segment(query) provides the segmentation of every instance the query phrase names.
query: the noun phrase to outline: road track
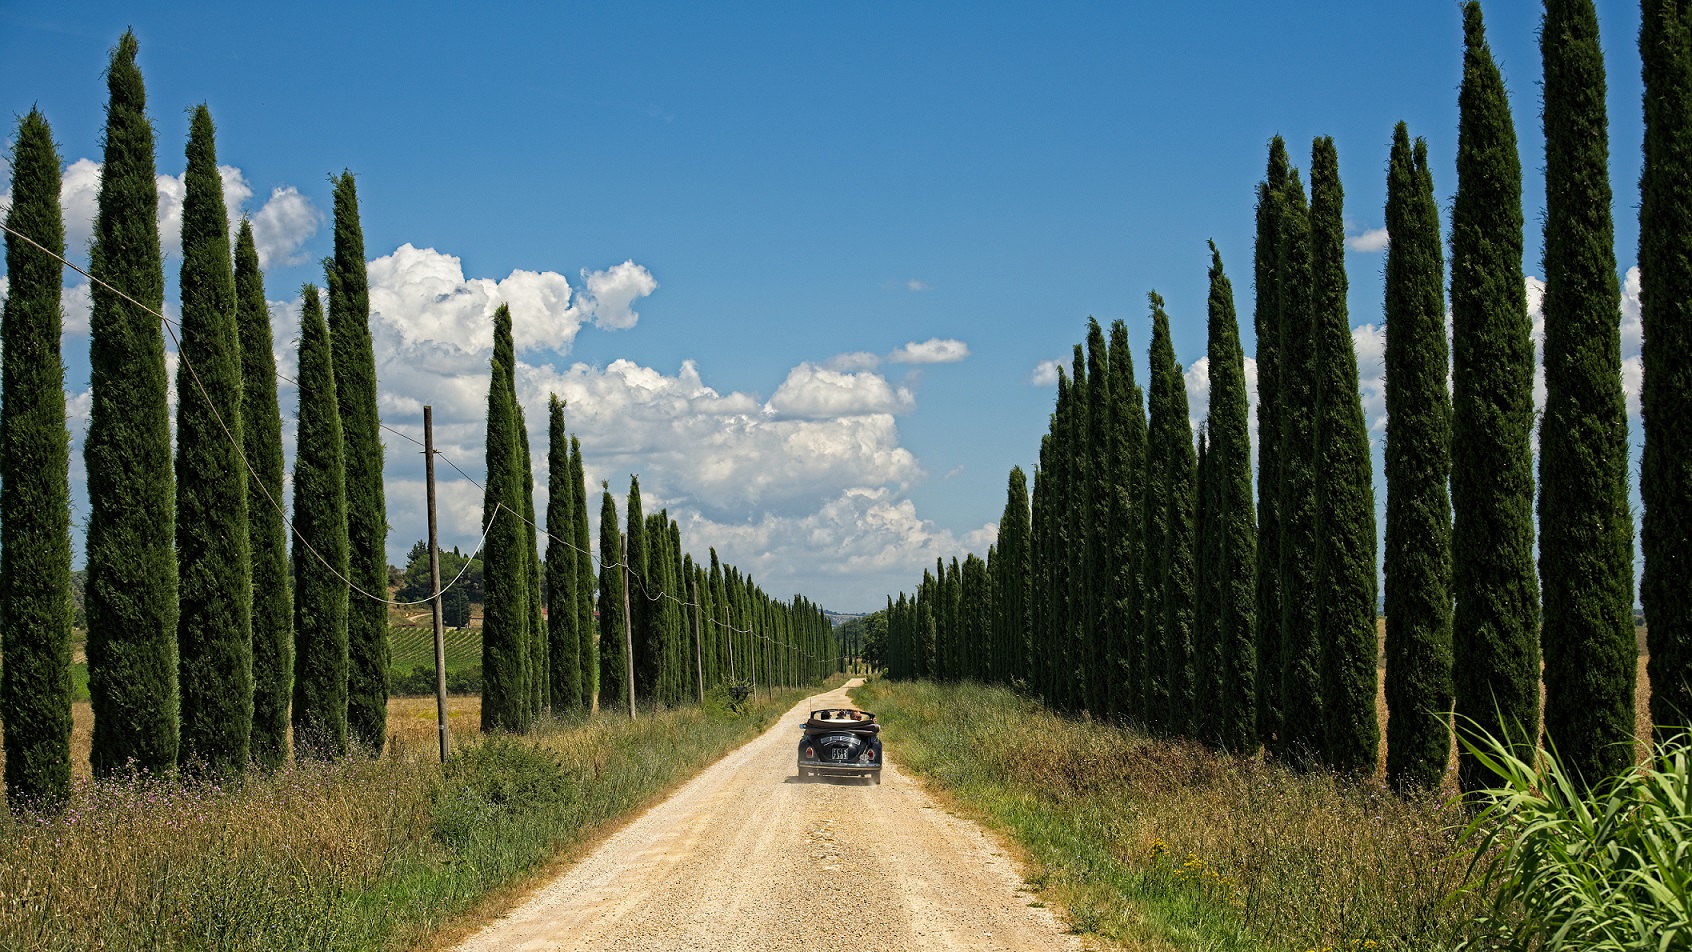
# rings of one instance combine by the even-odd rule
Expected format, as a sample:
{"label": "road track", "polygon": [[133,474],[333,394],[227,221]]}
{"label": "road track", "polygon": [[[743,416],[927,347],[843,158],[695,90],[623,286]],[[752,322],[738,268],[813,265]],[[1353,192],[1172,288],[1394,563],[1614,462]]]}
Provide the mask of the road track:
{"label": "road track", "polygon": [[897,746],[890,741],[881,785],[853,779],[799,779],[794,762],[800,724],[809,709],[850,705],[844,687],[799,703],[767,732],[723,758],[601,844],[596,850],[459,947],[464,951],[584,949],[650,952],[736,950],[899,952],[915,950],[1080,950],[1081,944],[1027,890],[1015,865],[1000,844],[975,824],[948,814],[898,767]]}

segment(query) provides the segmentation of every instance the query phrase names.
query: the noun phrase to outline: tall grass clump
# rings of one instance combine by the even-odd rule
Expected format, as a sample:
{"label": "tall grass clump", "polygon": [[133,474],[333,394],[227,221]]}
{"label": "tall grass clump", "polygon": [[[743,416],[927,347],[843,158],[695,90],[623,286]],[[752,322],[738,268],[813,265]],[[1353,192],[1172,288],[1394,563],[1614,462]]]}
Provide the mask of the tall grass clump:
{"label": "tall grass clump", "polygon": [[1473,758],[1500,780],[1499,785],[1478,793],[1483,807],[1466,829],[1464,838],[1473,847],[1477,889],[1491,895],[1460,947],[1490,950],[1692,950],[1692,775],[1687,768],[1692,745],[1683,734],[1658,748],[1650,763],[1631,769],[1595,787],[1590,795],[1552,748],[1530,762],[1517,755],[1518,748],[1483,734],[1461,739]]}
{"label": "tall grass clump", "polygon": [[407,701],[392,702],[391,737],[384,755],[325,762],[298,761],[273,773],[250,772],[222,783],[140,773],[75,781],[58,815],[0,814],[0,950],[327,949],[416,948],[447,927],[476,919],[490,893],[521,884],[561,855],[589,846],[603,831],[766,728],[807,692],[795,690],[748,702],[738,716],[721,704],[644,713],[636,722],[618,717],[545,719],[529,737],[476,736],[473,710],[453,720],[454,755],[445,766],[434,762],[433,729],[413,731]]}
{"label": "tall grass clump", "polygon": [[1349,781],[1321,771],[1296,772],[1273,762],[1219,753],[1187,740],[1152,738],[1130,728],[1057,716],[1007,690],[976,685],[875,682],[854,692],[859,704],[878,713],[890,760],[933,781],[944,793],[1016,841],[1028,856],[1030,884],[1067,913],[1071,927],[1135,947],[1166,949],[1420,949],[1440,946],[1485,903],[1484,892],[1461,891],[1468,870],[1459,834],[1466,817],[1458,807],[1433,798],[1404,798],[1377,784]]}

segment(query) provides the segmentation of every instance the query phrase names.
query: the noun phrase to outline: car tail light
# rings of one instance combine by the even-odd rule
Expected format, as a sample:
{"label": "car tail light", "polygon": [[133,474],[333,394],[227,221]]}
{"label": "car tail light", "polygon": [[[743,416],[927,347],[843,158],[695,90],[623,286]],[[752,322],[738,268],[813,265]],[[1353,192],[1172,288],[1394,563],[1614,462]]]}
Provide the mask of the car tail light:
{"label": "car tail light", "polygon": [[808,759],[815,759],[816,754],[814,748],[810,746],[806,746],[804,753],[804,756]]}
{"label": "car tail light", "polygon": [[865,762],[872,762],[875,758],[875,752],[873,748],[867,748],[861,759]]}

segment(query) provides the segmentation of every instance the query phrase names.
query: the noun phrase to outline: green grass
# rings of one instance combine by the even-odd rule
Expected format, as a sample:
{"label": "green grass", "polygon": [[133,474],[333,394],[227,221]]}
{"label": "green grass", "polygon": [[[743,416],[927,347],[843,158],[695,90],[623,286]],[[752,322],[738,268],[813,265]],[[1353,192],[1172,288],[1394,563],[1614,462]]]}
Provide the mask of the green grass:
{"label": "green grass", "polygon": [[1321,774],[1297,774],[1259,759],[1232,758],[1184,741],[1154,739],[1125,728],[1057,716],[1007,690],[970,685],[874,682],[853,692],[858,704],[879,714],[889,758],[1019,845],[1030,863],[1029,882],[1046,902],[1062,909],[1071,928],[1135,949],[1276,950],[1422,949],[1443,947],[1485,901],[1477,892],[1446,900],[1467,878],[1468,866],[1459,840],[1462,812],[1436,801],[1405,800],[1382,788],[1352,784]]}
{"label": "green grass", "polygon": [[531,737],[482,739],[455,733],[456,754],[445,768],[433,761],[433,750],[394,743],[379,761],[355,756],[333,764],[298,764],[272,775],[251,774],[223,787],[168,778],[78,783],[62,816],[18,818],[0,809],[0,948],[9,950],[278,949],[411,949],[467,914],[490,892],[519,884],[560,854],[593,841],[599,833],[762,731],[809,691],[789,690],[734,717],[719,703],[646,714],[634,722],[614,715],[547,723]]}
{"label": "green grass", "polygon": [[[390,627],[390,684],[404,686],[415,680],[414,673],[419,668],[427,669],[431,685],[434,666],[433,630],[431,626],[397,625]],[[444,633],[446,669],[450,679],[454,675],[467,676],[475,669],[478,676],[473,683],[478,684],[481,659],[481,630],[475,628],[457,629],[447,628]],[[84,661],[72,663],[73,701],[89,701],[87,667]],[[77,630],[72,650],[79,651],[83,649],[82,632]],[[425,690],[411,693],[430,693],[434,690],[430,687]]]}

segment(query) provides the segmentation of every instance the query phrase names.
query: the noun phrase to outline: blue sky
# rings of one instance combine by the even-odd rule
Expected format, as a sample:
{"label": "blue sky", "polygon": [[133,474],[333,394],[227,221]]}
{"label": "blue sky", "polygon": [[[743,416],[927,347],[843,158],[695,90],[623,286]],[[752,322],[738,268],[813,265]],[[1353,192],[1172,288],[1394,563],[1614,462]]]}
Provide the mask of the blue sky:
{"label": "blue sky", "polygon": [[[1444,220],[1452,193],[1462,30],[1457,3],[982,4],[978,3],[536,4],[487,13],[457,4],[123,5],[7,1],[0,5],[0,106],[8,123],[37,104],[51,121],[66,166],[71,258],[85,261],[111,47],[127,25],[139,36],[161,175],[181,176],[190,106],[210,104],[227,185],[260,230],[281,360],[288,366],[300,284],[323,279],[315,261],[330,251],[328,176],[346,167],[358,175],[386,423],[418,434],[421,403],[432,402],[446,451],[479,476],[491,307],[512,302],[524,369],[519,386],[541,458],[546,391],[568,396],[591,476],[621,493],[637,472],[649,504],[669,505],[694,553],[712,545],[781,597],[797,591],[839,611],[871,610],[941,556],[986,551],[1011,465],[1031,469],[1055,394],[1036,370],[1082,338],[1086,316],[1126,320],[1144,377],[1148,289],[1167,298],[1179,360],[1191,368],[1203,357],[1206,239],[1216,239],[1233,280],[1250,353],[1252,203],[1270,135],[1283,134],[1299,166],[1317,134],[1336,138],[1354,249],[1347,258],[1368,409],[1380,322],[1384,172],[1394,122],[1428,139]],[[1641,125],[1636,3],[1598,3],[1608,66],[1618,270],[1635,263]],[[1488,35],[1511,92],[1525,171],[1527,273],[1538,274],[1543,197],[1536,3],[1487,4]],[[421,464],[411,443],[387,440],[392,560],[422,535]],[[71,276],[65,342],[77,488],[88,351]],[[446,541],[474,545],[481,494],[460,480],[441,488]],[[1202,407],[1202,366],[1188,381]],[[177,254],[165,266],[173,300]]]}

